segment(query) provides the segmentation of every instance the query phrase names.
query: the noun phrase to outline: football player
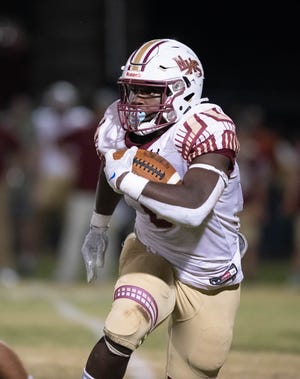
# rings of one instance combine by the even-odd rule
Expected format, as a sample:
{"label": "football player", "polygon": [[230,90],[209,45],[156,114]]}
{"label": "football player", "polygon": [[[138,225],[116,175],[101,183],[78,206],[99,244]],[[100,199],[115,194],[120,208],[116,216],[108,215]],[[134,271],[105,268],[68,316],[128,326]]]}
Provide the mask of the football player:
{"label": "football player", "polygon": [[[121,196],[136,210],[135,230],[127,237],[122,248],[119,263],[119,275],[115,285],[112,307],[105,320],[104,335],[92,349],[83,372],[83,379],[123,378],[131,355],[157,326],[169,317],[169,344],[165,378],[176,379],[216,378],[226,358],[231,345],[235,318],[240,300],[240,285],[243,279],[240,244],[247,244],[240,232],[239,214],[242,210],[243,200],[237,158],[239,147],[234,121],[218,106],[201,97],[204,75],[202,64],[197,56],[189,47],[178,41],[169,39],[156,39],[145,43],[132,53],[122,70],[118,83],[120,87],[120,99],[109,106],[95,134],[95,144],[102,163],[90,228],[81,247],[89,282],[96,278],[103,264],[107,242],[106,233],[113,213]],[[158,153],[169,161],[176,169],[182,180],[180,185],[167,184],[150,181],[132,172],[132,163],[137,147]],[[114,159],[113,152],[124,147],[128,149],[121,159]]]}

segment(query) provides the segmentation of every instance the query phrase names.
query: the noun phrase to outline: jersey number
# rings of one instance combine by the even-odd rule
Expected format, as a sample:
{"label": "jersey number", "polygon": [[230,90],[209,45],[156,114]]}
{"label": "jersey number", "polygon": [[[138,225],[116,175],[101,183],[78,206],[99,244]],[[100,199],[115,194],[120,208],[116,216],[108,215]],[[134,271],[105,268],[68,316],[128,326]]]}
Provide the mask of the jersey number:
{"label": "jersey number", "polygon": [[142,205],[143,208],[145,212],[146,213],[148,214],[150,218],[150,222],[154,224],[156,227],[161,228],[168,228],[172,227],[173,224],[163,219],[158,218],[156,214],[146,207]]}

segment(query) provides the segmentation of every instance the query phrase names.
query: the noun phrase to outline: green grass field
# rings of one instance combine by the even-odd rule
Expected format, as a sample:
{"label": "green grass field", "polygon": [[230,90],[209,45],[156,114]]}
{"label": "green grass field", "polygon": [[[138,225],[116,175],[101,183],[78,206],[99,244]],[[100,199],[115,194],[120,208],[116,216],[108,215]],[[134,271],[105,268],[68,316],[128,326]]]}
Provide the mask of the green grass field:
{"label": "green grass field", "polygon": [[[96,283],[89,285],[82,283],[75,285],[65,285],[43,280],[27,281],[20,282],[12,288],[0,287],[0,338],[10,344],[20,356],[29,372],[37,379],[79,379],[90,350],[101,333],[101,323],[110,306],[112,293],[112,283]],[[245,282],[242,289],[241,305],[238,313],[232,349],[219,377],[221,379],[300,379],[300,289],[288,287],[281,282],[264,284],[259,282],[253,284]],[[126,379],[133,379],[132,371],[135,363],[152,373],[152,379],[163,379],[167,333],[164,323],[149,337],[136,353],[136,361],[128,371]],[[140,378],[147,378],[144,374]]]}

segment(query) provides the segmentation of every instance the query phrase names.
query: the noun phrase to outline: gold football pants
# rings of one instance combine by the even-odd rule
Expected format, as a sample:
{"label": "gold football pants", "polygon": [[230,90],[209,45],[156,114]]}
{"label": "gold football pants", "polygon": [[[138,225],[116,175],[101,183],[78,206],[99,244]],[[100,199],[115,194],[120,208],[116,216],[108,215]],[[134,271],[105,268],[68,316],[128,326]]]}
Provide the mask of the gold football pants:
{"label": "gold football pants", "polygon": [[169,316],[169,342],[166,375],[173,379],[180,379],[215,378],[218,372],[224,363],[231,345],[233,328],[240,297],[240,289],[238,285],[209,291],[194,288],[176,280],[172,267],[168,261],[158,255],[150,253],[132,232],[126,239],[120,256],[119,277],[115,286],[114,300],[111,310],[106,319],[104,333],[116,342],[134,351],[143,342],[147,335]]}

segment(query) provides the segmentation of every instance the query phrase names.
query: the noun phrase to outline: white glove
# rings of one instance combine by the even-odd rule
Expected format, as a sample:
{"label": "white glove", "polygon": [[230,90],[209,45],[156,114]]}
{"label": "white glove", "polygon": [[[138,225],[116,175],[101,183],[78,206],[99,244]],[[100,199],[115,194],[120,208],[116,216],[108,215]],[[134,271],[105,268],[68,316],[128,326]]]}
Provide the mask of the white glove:
{"label": "white glove", "polygon": [[[136,200],[139,198],[144,188],[149,181],[141,176],[137,175],[132,172],[133,161],[138,147],[132,147],[128,149],[120,159],[114,159],[113,154],[115,150],[110,150],[105,154],[106,164],[104,169],[107,181],[114,191],[121,194],[126,194]],[[118,178],[125,172],[128,172],[123,178],[118,187],[116,183]]]}
{"label": "white glove", "polygon": [[133,160],[137,150],[137,147],[134,146],[129,149],[127,149],[123,156],[119,159],[114,159],[113,154],[116,150],[109,150],[105,155],[105,162],[106,162],[104,170],[108,184],[113,188],[115,192],[122,193],[117,186],[116,182],[119,176],[126,172],[132,172]]}
{"label": "white glove", "polygon": [[99,222],[97,226],[93,224],[93,220],[97,219],[109,219],[109,216],[103,216],[99,215],[94,212],[91,222],[90,229],[84,240],[81,251],[82,256],[85,264],[87,276],[87,282],[89,283],[93,280],[99,277],[99,269],[104,266],[105,254],[108,244],[108,239],[107,235],[108,225],[104,226],[99,226],[103,222]]}

